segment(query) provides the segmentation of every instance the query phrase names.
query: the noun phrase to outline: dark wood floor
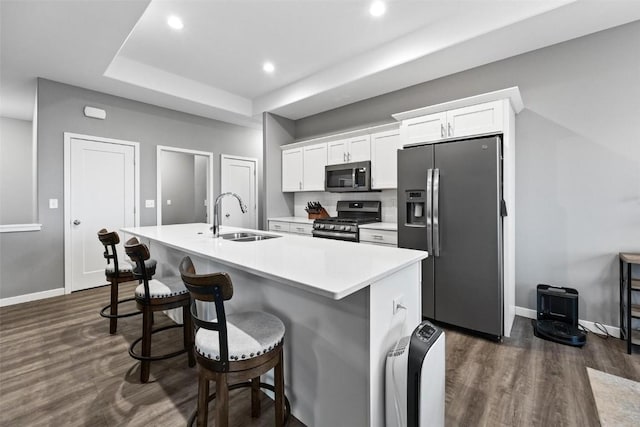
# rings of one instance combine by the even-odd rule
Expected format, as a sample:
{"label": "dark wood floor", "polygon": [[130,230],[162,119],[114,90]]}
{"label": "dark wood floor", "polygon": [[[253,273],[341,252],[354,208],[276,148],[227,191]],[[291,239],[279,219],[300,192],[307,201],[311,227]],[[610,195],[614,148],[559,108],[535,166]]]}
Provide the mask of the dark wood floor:
{"label": "dark wood floor", "polygon": [[[108,288],[104,287],[74,294],[0,309],[0,426],[105,426],[128,425],[183,426],[194,408],[197,394],[197,371],[187,367],[186,355],[169,360],[152,363],[150,384],[139,384],[138,364],[127,353],[128,344],[141,333],[141,317],[120,319],[118,334],[108,335],[108,322],[96,314],[108,299]],[[585,370],[587,366],[640,382],[640,355],[626,355],[623,341],[617,339],[601,340],[591,334],[583,350],[547,342],[533,337],[529,320],[517,317],[512,338],[500,344],[447,329],[447,387],[446,416],[448,426],[546,426],[550,425],[581,426],[600,425]],[[272,400],[263,395],[263,416],[257,420],[250,417],[248,393],[236,390],[232,394],[230,422],[234,426],[273,426]],[[154,337],[154,347],[163,351],[181,344],[180,329],[175,329]],[[122,294],[131,295],[134,285],[124,285]],[[160,314],[156,320],[158,326],[169,321]],[[302,425],[294,419],[290,426]]]}

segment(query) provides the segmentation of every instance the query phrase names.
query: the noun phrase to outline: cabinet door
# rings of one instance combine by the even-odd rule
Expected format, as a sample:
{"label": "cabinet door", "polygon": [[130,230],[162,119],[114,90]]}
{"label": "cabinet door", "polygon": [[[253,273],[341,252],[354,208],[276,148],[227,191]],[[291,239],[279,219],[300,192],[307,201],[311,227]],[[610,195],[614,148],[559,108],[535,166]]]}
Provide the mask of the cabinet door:
{"label": "cabinet door", "polygon": [[435,141],[446,138],[446,121],[447,117],[446,112],[442,112],[414,118],[403,121],[401,127],[401,134],[402,144],[405,145]]}
{"label": "cabinet door", "polygon": [[400,130],[393,130],[371,134],[371,155],[372,189],[397,188],[397,151],[400,147]]}
{"label": "cabinet door", "polygon": [[461,137],[491,133],[502,131],[503,127],[503,101],[495,101],[447,111],[447,137]]}
{"label": "cabinet door", "polygon": [[303,147],[303,190],[308,191],[325,191],[325,167],[327,163],[327,144],[325,143]]}
{"label": "cabinet door", "polygon": [[327,142],[327,164],[331,165],[336,164],[347,163],[347,150],[348,140],[335,140],[337,141]]}
{"label": "cabinet door", "polygon": [[347,159],[348,162],[357,162],[371,160],[370,135],[362,135],[362,136],[351,138],[349,140]]}
{"label": "cabinet door", "polygon": [[302,191],[303,169],[303,152],[302,148],[293,148],[295,149],[284,150],[282,153],[282,191],[285,192]]}

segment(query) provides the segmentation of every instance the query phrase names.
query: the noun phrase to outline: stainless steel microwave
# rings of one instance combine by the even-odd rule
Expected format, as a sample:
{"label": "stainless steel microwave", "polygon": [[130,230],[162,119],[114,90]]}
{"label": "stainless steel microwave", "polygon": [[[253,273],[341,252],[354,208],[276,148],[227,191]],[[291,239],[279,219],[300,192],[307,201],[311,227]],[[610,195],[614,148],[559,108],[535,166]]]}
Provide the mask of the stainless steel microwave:
{"label": "stainless steel microwave", "polygon": [[325,190],[331,192],[348,192],[371,191],[371,162],[369,161],[331,165],[325,166]]}

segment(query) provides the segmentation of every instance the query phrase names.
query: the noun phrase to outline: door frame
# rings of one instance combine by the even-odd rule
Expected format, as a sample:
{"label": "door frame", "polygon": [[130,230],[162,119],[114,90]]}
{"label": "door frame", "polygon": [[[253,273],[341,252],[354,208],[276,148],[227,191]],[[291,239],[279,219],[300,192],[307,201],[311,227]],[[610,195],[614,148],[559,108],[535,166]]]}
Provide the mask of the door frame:
{"label": "door frame", "polygon": [[139,142],[100,137],[82,134],[68,132],[64,132],[64,158],[63,162],[64,178],[64,191],[63,195],[64,201],[64,284],[65,294],[70,294],[72,290],[71,278],[72,276],[71,253],[71,200],[70,196],[71,190],[71,139],[80,139],[102,143],[130,146],[134,147],[134,211],[134,225],[138,226],[140,222],[140,203],[139,199],[140,191],[140,168],[139,161],[140,155]]}
{"label": "door frame", "polygon": [[255,170],[253,186],[254,184],[255,202],[254,229],[258,229],[258,210],[259,202],[258,179],[258,162],[257,158],[248,157],[240,156],[233,155],[221,154],[220,161],[220,185],[221,193],[224,192],[223,165],[225,159],[235,159],[245,161],[249,161],[254,163],[254,172]]}
{"label": "door frame", "polygon": [[214,200],[213,197],[213,153],[211,152],[195,150],[169,146],[158,145],[156,151],[156,183],[157,188],[156,201],[156,225],[162,225],[162,180],[160,156],[163,151],[183,153],[188,154],[199,155],[207,157],[207,187],[207,219],[208,223],[212,224],[212,217],[213,213],[212,208]]}

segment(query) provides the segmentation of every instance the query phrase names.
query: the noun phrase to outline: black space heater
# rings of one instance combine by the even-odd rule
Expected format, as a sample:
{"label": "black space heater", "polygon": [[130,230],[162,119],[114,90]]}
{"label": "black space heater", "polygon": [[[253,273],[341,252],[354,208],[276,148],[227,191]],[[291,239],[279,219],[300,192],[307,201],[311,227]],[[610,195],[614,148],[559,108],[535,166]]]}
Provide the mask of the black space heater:
{"label": "black space heater", "polygon": [[581,347],[586,343],[586,333],[578,328],[578,293],[576,289],[562,287],[558,287],[542,284],[537,284],[537,320],[532,320],[534,332],[535,336],[544,339],[567,345]]}

